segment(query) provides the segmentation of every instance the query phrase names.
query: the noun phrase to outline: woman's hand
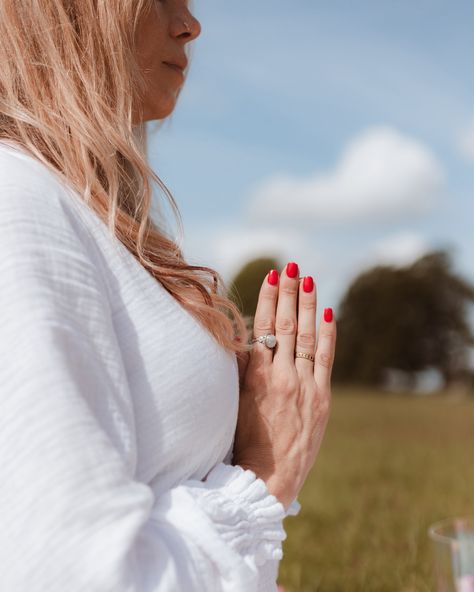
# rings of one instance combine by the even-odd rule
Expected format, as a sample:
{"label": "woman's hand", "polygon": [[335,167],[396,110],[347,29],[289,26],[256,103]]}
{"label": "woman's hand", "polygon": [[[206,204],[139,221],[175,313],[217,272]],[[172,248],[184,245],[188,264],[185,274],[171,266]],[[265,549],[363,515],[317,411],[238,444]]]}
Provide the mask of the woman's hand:
{"label": "woman's hand", "polygon": [[242,389],[242,385],[244,384],[245,378],[246,373],[250,355],[250,352],[237,352],[236,355],[238,365],[239,383],[239,390]]}
{"label": "woman's hand", "polygon": [[[288,263],[280,278],[274,269],[265,278],[261,288],[254,321],[254,337],[274,333],[277,338],[277,348],[269,349],[266,345],[256,342],[251,350],[241,388],[238,419],[233,454],[233,464],[253,471],[266,482],[268,489],[287,507],[300,491],[319,451],[329,415],[331,395],[330,381],[335,352],[336,328],[331,309],[326,309],[321,323],[316,348],[316,290],[311,277],[300,282],[296,263]],[[315,355],[315,362],[301,357],[295,358],[295,351]]]}

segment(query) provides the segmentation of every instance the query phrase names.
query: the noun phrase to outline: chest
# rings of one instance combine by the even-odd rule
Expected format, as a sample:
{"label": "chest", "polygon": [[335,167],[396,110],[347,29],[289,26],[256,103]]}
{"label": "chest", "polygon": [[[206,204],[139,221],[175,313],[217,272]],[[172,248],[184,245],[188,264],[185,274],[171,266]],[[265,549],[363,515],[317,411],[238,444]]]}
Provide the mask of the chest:
{"label": "chest", "polygon": [[135,427],[134,439],[136,444],[135,478],[153,486],[157,494],[187,478],[202,479],[213,466],[227,457],[232,448],[237,419],[239,398],[239,382],[236,355],[228,352],[218,344],[210,333],[158,282],[138,263],[130,252],[118,241],[112,241],[105,226],[80,205],[80,209],[94,236],[112,303],[114,328],[122,355],[132,402]]}
{"label": "chest", "polygon": [[126,304],[114,314],[114,322],[123,357],[133,399],[137,447],[137,477],[141,480],[166,488],[187,477],[202,478],[215,463],[221,461],[231,447],[236,426],[238,406],[238,371],[235,355],[228,354],[210,334],[158,283],[155,290],[141,290],[126,297]]}

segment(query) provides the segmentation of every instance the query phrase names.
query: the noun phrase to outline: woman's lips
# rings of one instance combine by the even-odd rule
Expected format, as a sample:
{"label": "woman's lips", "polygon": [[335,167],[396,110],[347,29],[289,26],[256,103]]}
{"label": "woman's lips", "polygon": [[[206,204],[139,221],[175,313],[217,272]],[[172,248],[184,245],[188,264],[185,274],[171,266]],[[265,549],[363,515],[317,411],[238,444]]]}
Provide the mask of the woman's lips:
{"label": "woman's lips", "polygon": [[177,72],[182,75],[184,75],[183,69],[179,66],[178,65],[165,62],[162,62]]}

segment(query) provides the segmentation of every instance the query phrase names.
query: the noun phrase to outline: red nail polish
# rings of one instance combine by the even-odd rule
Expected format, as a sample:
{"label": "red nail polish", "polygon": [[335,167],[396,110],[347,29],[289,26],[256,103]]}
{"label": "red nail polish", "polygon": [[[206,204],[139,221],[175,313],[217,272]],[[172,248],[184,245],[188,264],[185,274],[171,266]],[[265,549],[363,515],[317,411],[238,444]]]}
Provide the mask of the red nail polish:
{"label": "red nail polish", "polygon": [[305,276],[303,282],[303,290],[308,293],[312,292],[314,284],[313,279],[311,276]]}
{"label": "red nail polish", "polygon": [[324,311],[324,320],[329,323],[333,320],[333,309],[331,308],[326,308]]}
{"label": "red nail polish", "polygon": [[295,262],[291,262],[287,264],[286,270],[288,277],[293,278],[297,277],[298,273],[298,266]]}
{"label": "red nail polish", "polygon": [[268,282],[269,284],[274,286],[278,284],[278,271],[276,270],[271,270],[268,275]]}

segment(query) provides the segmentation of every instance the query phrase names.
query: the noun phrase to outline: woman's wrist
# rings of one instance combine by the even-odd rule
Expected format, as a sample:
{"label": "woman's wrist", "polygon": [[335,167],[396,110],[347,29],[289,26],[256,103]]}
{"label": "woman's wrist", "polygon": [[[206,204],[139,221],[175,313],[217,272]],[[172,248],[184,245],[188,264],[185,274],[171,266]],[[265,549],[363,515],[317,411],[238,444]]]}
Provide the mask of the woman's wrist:
{"label": "woman's wrist", "polygon": [[287,490],[276,476],[272,476],[265,480],[266,485],[268,490],[270,494],[274,495],[282,505],[284,505],[285,513],[293,500],[295,496],[287,491]]}
{"label": "woman's wrist", "polygon": [[285,511],[286,511],[293,500],[295,496],[288,492],[276,474],[265,474],[265,472],[257,469],[255,467],[238,463],[245,470],[250,470],[255,473],[256,477],[261,479],[264,482],[269,493],[275,497],[284,507]]}

